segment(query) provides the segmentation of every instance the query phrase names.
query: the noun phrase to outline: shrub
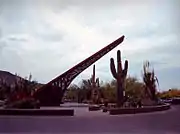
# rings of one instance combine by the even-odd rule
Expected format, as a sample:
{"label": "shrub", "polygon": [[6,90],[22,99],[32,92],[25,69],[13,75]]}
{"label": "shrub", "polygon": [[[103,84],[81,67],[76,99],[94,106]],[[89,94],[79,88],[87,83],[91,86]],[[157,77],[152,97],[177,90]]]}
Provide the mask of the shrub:
{"label": "shrub", "polygon": [[10,109],[8,108],[19,109],[33,109],[38,108],[39,110],[40,107],[39,102],[36,100],[32,98],[27,98],[29,99],[24,99],[9,103],[4,107],[6,108]]}

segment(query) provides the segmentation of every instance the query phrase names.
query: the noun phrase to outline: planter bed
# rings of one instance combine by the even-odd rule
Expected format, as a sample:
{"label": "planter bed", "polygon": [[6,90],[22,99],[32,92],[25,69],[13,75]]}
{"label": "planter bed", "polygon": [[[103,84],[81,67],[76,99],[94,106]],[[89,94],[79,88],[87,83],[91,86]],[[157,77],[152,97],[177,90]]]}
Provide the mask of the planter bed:
{"label": "planter bed", "polygon": [[100,106],[96,105],[90,105],[89,107],[89,111],[96,111],[100,110]]}
{"label": "planter bed", "polygon": [[180,98],[176,98],[172,99],[172,100],[171,104],[176,105],[180,105]]}
{"label": "planter bed", "polygon": [[152,106],[148,106],[140,108],[115,108],[109,109],[110,116],[111,115],[126,114],[132,114],[143,113],[154,112],[158,111],[162,111],[170,109],[170,104],[163,104],[165,105]]}
{"label": "planter bed", "polygon": [[106,107],[103,107],[102,110],[104,112],[108,112],[110,110]]}
{"label": "planter bed", "polygon": [[72,109],[0,109],[0,115],[12,115],[27,116],[74,116],[74,110]]}

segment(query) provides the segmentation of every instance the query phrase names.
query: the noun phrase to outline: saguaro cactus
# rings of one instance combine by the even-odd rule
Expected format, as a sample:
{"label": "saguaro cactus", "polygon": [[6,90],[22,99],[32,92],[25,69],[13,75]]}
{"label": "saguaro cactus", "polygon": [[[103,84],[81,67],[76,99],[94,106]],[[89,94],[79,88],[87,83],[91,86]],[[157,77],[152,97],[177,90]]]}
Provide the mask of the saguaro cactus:
{"label": "saguaro cactus", "polygon": [[125,89],[125,80],[127,75],[128,67],[128,62],[129,61],[125,60],[124,69],[122,69],[121,55],[121,51],[119,49],[117,52],[117,72],[116,70],[114,62],[114,60],[112,57],[110,60],[110,66],[111,72],[113,76],[117,81],[117,106],[119,107],[123,105],[123,93]]}
{"label": "saguaro cactus", "polygon": [[95,64],[93,67],[93,73],[89,82],[91,83],[92,87],[99,87],[99,78],[96,78],[95,75]]}
{"label": "saguaro cactus", "polygon": [[91,98],[93,102],[94,103],[98,103],[98,102],[100,98],[98,89],[99,87],[99,78],[96,78],[95,75],[95,64],[93,67],[93,73],[90,79],[89,81],[88,79],[89,84],[91,87]]}

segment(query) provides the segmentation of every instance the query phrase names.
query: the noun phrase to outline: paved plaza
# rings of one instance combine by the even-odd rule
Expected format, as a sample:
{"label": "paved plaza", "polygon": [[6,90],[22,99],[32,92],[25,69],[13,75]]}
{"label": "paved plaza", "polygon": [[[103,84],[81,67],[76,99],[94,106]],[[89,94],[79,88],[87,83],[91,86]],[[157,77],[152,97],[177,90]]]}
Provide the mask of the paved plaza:
{"label": "paved plaza", "polygon": [[[148,113],[132,115],[108,115],[108,113],[104,113],[101,111],[93,111],[89,112],[87,107],[74,107],[75,111],[75,117],[41,116],[0,116],[0,133],[11,133],[15,134],[24,133],[75,133],[83,134],[85,133],[89,134],[92,133],[107,134],[105,133],[111,134],[113,133],[126,134],[180,134],[180,106],[172,106],[172,109],[165,111],[160,112]],[[66,106],[65,106],[65,108],[71,108]]]}

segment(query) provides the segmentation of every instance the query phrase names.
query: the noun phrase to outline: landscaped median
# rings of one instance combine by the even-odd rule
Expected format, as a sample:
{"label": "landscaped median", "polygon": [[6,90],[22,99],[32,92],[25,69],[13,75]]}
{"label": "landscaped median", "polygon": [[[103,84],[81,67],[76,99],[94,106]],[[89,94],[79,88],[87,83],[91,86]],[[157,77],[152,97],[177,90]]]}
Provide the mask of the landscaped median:
{"label": "landscaped median", "polygon": [[12,115],[27,116],[74,116],[74,110],[72,109],[0,109],[0,115]]}
{"label": "landscaped median", "polygon": [[162,111],[167,110],[171,108],[170,104],[166,104],[162,105],[152,106],[147,106],[139,108],[110,108],[109,110],[109,114],[112,115],[126,114],[130,114],[145,113],[151,112]]}

